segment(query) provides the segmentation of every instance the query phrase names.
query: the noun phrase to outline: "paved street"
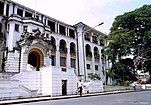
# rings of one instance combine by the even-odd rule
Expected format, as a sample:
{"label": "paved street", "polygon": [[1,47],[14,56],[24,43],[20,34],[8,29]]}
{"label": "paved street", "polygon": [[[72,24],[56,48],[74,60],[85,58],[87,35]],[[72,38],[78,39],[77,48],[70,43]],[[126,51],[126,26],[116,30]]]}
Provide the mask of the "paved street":
{"label": "paved street", "polygon": [[14,105],[151,105],[151,91],[144,91],[142,92],[123,93],[119,94],[103,95],[98,96],[84,97],[74,98],[64,99],[56,100],[44,101],[29,103],[13,104]]}

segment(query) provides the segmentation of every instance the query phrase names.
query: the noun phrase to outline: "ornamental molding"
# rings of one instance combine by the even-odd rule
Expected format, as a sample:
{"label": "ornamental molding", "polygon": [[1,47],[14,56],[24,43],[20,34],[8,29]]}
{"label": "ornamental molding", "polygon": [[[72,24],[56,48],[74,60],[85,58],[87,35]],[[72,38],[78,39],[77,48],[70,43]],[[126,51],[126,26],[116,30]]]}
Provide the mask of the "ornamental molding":
{"label": "ornamental molding", "polygon": [[28,46],[32,46],[36,44],[39,44],[44,46],[48,49],[46,50],[50,50],[52,48],[51,43],[51,41],[49,37],[45,35],[47,34],[46,33],[42,33],[39,29],[38,27],[37,29],[34,29],[33,28],[32,33],[26,32],[28,31],[24,32],[21,36],[21,39],[18,41],[16,43],[18,47]]}

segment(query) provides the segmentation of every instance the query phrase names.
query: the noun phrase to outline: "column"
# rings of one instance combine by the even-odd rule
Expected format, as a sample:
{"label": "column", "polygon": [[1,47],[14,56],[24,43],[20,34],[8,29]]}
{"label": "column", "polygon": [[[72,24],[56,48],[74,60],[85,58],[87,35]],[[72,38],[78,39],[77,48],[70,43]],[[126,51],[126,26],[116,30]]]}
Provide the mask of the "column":
{"label": "column", "polygon": [[4,2],[4,6],[3,15],[7,16],[6,15],[6,11],[7,7],[7,1]]}
{"label": "column", "polygon": [[9,17],[12,13],[13,15],[13,4],[11,2],[9,5]]}
{"label": "column", "polygon": [[11,51],[13,50],[13,37],[15,24],[14,23],[10,23],[10,26],[8,38],[7,42],[8,46],[8,50]]}
{"label": "column", "polygon": [[59,30],[60,23],[58,23],[58,29],[57,33],[60,33]]}
{"label": "column", "polygon": [[68,36],[70,36],[69,31],[69,26],[67,30]]}
{"label": "column", "polygon": [[47,67],[51,65],[52,64],[51,61],[51,51],[50,49],[47,53],[46,51],[47,55],[45,58],[44,66],[45,65]]}
{"label": "column", "polygon": [[67,65],[67,68],[71,68],[71,61],[70,57],[71,59],[70,54],[70,43],[68,41],[67,46],[67,63],[66,61]]}
{"label": "column", "polygon": [[90,42],[93,42],[93,36],[92,38],[93,34],[94,33],[90,33]]}
{"label": "column", "polygon": [[55,23],[55,30],[56,34],[58,32],[57,29],[58,31],[58,26],[56,25],[58,25],[56,21]]}
{"label": "column", "polygon": [[77,54],[78,58],[79,70],[78,69],[79,75],[84,75],[84,67],[85,69],[84,64],[85,66],[84,58],[85,60],[84,51],[83,43],[84,44],[83,40],[84,42],[83,37],[83,32],[82,27],[81,27],[76,30],[78,31],[77,34],[78,32],[77,37],[77,41],[78,39],[77,46],[77,50],[78,54],[77,52],[78,56]]}
{"label": "column", "polygon": [[35,18],[35,12],[32,12],[32,18]]}
{"label": "column", "polygon": [[59,67],[60,67],[60,58],[59,45],[59,41],[61,40],[57,39],[56,42],[56,66]]}
{"label": "column", "polygon": [[44,18],[46,19],[46,23],[45,23],[47,27],[48,23],[48,18]]}
{"label": "column", "polygon": [[91,72],[95,73],[95,61],[94,54],[93,48],[94,50],[94,48],[95,47],[91,48],[92,56],[92,69],[93,71]]}
{"label": "column", "polygon": [[23,9],[23,17],[25,17],[25,9]]}
{"label": "column", "polygon": [[66,25],[65,29],[65,33],[67,37],[68,35],[68,27]]}
{"label": "column", "polygon": [[17,11],[18,7],[19,6],[15,5],[14,10],[14,14],[17,14]]}
{"label": "column", "polygon": [[46,25],[45,21],[46,17],[44,15],[43,18],[42,22]]}

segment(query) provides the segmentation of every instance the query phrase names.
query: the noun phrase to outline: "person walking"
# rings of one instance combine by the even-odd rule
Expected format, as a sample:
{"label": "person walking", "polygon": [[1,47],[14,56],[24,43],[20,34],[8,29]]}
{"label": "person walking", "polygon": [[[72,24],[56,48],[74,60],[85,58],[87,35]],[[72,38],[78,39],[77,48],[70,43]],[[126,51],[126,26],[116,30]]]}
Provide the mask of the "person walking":
{"label": "person walking", "polygon": [[136,81],[135,83],[134,81],[132,85],[134,90],[136,90]]}
{"label": "person walking", "polygon": [[82,96],[82,92],[83,88],[82,89],[82,84],[81,80],[79,80],[78,85],[78,91],[80,94],[80,96]]}

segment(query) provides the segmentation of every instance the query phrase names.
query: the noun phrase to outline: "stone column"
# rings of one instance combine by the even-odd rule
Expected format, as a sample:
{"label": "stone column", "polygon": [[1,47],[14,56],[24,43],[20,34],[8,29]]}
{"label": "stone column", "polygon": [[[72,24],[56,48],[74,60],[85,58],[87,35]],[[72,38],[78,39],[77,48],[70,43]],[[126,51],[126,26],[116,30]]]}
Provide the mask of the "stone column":
{"label": "stone column", "polygon": [[56,66],[59,67],[60,67],[60,57],[59,46],[59,42],[60,42],[57,38],[56,43]]}
{"label": "stone column", "polygon": [[25,17],[25,9],[23,9],[23,17]]}
{"label": "stone column", "polygon": [[32,18],[35,18],[35,12],[32,12]]}
{"label": "stone column", "polygon": [[58,30],[57,32],[58,29],[57,22],[55,22],[55,31],[57,34]]}
{"label": "stone column", "polygon": [[46,64],[43,64],[47,66],[47,67],[51,65],[51,53],[50,49],[47,53],[47,56],[45,58],[45,62],[44,63]]}
{"label": "stone column", "polygon": [[15,24],[11,22],[9,25],[10,25],[8,38],[7,43],[9,52],[10,51],[14,50],[13,49],[13,42],[14,36],[13,38],[14,34],[14,30]]}
{"label": "stone column", "polygon": [[65,35],[68,36],[68,27],[65,27]]}
{"label": "stone column", "polygon": [[57,33],[61,33],[59,31],[59,28],[60,24],[58,22],[58,29]]}
{"label": "stone column", "polygon": [[15,5],[14,10],[14,14],[17,14],[17,11],[18,7],[19,6]]}
{"label": "stone column", "polygon": [[92,38],[93,34],[94,33],[90,33],[90,42],[93,42],[93,36]]}
{"label": "stone column", "polygon": [[6,11],[7,7],[7,1],[4,2],[4,6],[3,15],[7,16],[6,15]]}
{"label": "stone column", "polygon": [[45,21],[46,17],[44,15],[43,18],[42,22],[46,25]]}
{"label": "stone column", "polygon": [[70,36],[69,31],[69,26],[67,30],[68,36]]}
{"label": "stone column", "polygon": [[94,74],[95,72],[95,64],[94,51],[94,47],[91,47],[92,57],[92,70]]}
{"label": "stone column", "polygon": [[13,4],[11,2],[9,5],[9,17],[12,13],[13,15]]}
{"label": "stone column", "polygon": [[77,58],[79,66],[79,70],[78,71],[79,75],[84,75],[85,69],[84,71],[85,67],[85,61],[84,63],[85,58],[84,51],[85,51],[83,43],[84,44],[83,40],[84,42],[83,37],[83,29],[82,31],[83,27],[79,27],[77,30],[78,32],[77,33],[77,37],[76,35],[77,39],[77,52],[78,56],[77,54],[78,58],[77,56],[78,60]]}
{"label": "stone column", "polygon": [[68,41],[67,46],[67,63],[66,61],[67,65],[67,68],[71,68],[71,61],[70,57],[71,59],[70,54],[70,43]]}

